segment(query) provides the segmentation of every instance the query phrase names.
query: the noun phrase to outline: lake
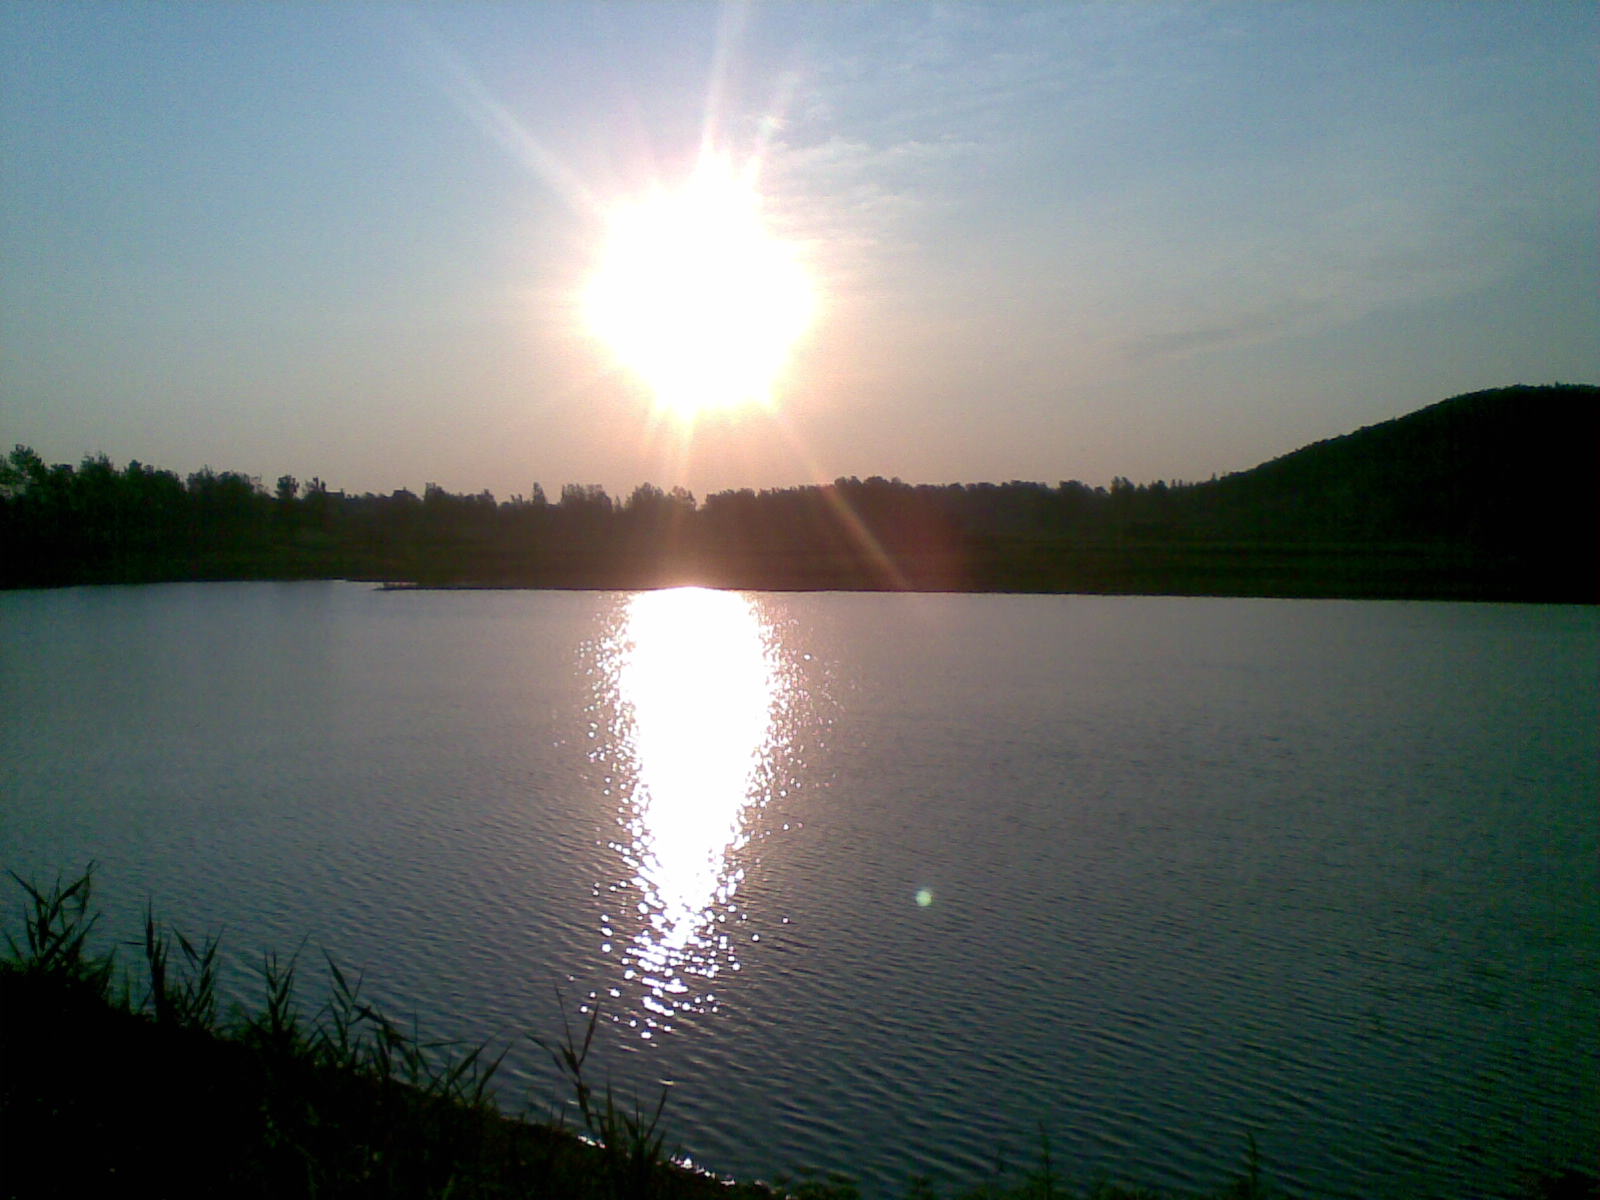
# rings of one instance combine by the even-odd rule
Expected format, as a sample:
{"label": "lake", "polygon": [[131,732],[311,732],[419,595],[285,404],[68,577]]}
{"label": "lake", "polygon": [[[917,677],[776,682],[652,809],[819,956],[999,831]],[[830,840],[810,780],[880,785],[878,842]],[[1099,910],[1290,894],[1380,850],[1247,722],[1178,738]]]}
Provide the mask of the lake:
{"label": "lake", "polygon": [[563,1098],[547,1056],[520,1033],[552,1039],[598,1006],[601,1070],[649,1104],[667,1082],[669,1140],[707,1168],[751,1177],[829,1167],[858,1175],[869,1196],[899,1195],[913,1171],[949,1186],[1032,1164],[1043,1132],[1063,1176],[1211,1188],[1242,1167],[1252,1133],[1271,1183],[1309,1196],[1506,1195],[1530,1169],[1573,1161],[1595,1170],[1600,1080],[1600,609],[1552,606],[1089,596],[386,591],[352,583],[250,583],[0,592],[0,865],[43,882],[94,861],[107,941],[134,938],[145,900],[190,936],[222,932],[230,996],[254,1003],[262,951],[296,952],[314,991],[324,949],[427,1036],[513,1041],[499,1080],[503,1108],[548,1113]]}

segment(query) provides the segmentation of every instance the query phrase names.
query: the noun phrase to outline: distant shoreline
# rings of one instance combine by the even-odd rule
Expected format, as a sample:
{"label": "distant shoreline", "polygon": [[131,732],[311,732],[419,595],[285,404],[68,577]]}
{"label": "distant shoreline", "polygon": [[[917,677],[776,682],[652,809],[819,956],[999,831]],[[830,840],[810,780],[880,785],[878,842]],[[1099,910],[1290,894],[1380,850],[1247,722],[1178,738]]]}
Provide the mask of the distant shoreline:
{"label": "distant shoreline", "polygon": [[1578,571],[1553,577],[1514,557],[1487,555],[1473,547],[1429,545],[1326,546],[1313,544],[1223,545],[1203,543],[1121,546],[1034,543],[1018,547],[998,547],[964,559],[952,554],[889,561],[869,571],[860,563],[770,556],[763,561],[709,561],[616,563],[591,571],[577,565],[526,573],[466,575],[450,578],[364,574],[350,576],[392,587],[548,590],[641,590],[679,586],[770,592],[895,592],[973,594],[1143,595],[1299,599],[1389,599],[1594,604],[1600,597]]}
{"label": "distant shoreline", "polygon": [[6,585],[5,590],[83,586],[136,586],[141,584],[346,581],[367,584],[384,591],[640,591],[677,587],[703,587],[718,590],[782,593],[1159,596],[1196,598],[1393,600],[1596,605],[1600,598],[1580,589],[1540,586],[1520,575],[1518,563],[1475,563],[1465,570],[1450,561],[1403,559],[1394,554],[1355,557],[1308,566],[1291,555],[1238,559],[1227,571],[1163,574],[1157,562],[1128,558],[1092,571],[1074,571],[1070,565],[1050,571],[1018,572],[1015,579],[998,570],[985,580],[915,579],[899,584],[804,568],[771,576],[760,573],[613,568],[590,575],[574,571],[531,577],[412,577],[373,571],[292,572],[200,570],[190,573],[139,571]]}
{"label": "distant shoreline", "polygon": [[722,492],[704,499],[643,484],[622,499],[594,485],[566,485],[552,502],[536,485],[531,496],[455,495],[438,488],[356,496],[282,475],[270,492],[257,478],[206,469],[187,478],[132,462],[119,471],[104,455],[50,467],[24,445],[0,461],[0,587],[197,580],[350,578],[428,586],[635,590],[690,583],[741,590],[1190,595],[1600,603],[1600,387],[1509,387],[1459,396],[1389,422],[1297,450],[1245,472],[1197,483],[1114,479],[1109,489],[1076,482],[924,485],[873,476],[775,490]]}

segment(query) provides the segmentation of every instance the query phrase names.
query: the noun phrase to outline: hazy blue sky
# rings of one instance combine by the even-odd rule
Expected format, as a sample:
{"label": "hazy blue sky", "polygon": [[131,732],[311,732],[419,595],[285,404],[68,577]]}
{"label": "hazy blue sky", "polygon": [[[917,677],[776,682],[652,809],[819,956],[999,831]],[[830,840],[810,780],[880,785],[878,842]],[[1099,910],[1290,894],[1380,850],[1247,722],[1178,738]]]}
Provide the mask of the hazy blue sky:
{"label": "hazy blue sky", "polygon": [[[509,494],[588,481],[621,493],[642,480],[706,491],[875,474],[921,481],[1206,478],[1467,390],[1516,382],[1600,382],[1600,6],[1593,3],[927,4],[82,4],[9,0],[0,14],[0,442],[28,442],[52,462],[100,451],[174,468],[316,475],[354,492],[424,485]],[[758,155],[773,222],[800,245],[825,289],[821,319],[795,359],[779,412],[705,422],[689,446],[650,419],[649,398],[580,327],[573,300],[595,258],[604,206],[687,169],[707,135],[735,157]]]}

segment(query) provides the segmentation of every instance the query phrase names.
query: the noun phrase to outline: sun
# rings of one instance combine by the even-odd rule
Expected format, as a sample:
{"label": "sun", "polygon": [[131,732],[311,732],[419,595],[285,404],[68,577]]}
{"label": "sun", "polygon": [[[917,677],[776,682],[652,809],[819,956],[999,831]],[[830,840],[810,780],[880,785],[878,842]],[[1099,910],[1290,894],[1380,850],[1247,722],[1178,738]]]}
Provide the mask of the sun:
{"label": "sun", "polygon": [[678,189],[660,187],[612,212],[601,254],[583,295],[584,316],[590,332],[652,392],[658,409],[690,422],[704,413],[750,405],[771,406],[798,342],[812,326],[817,306],[816,289],[796,247],[767,227],[752,168],[737,172],[723,159],[707,156]]}

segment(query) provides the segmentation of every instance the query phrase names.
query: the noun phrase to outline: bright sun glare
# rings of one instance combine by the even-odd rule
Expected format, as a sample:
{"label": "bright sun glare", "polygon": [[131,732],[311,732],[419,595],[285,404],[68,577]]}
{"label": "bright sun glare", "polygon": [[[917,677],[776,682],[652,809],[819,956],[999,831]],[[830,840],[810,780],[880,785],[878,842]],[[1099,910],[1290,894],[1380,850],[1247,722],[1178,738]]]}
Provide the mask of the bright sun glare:
{"label": "bright sun glare", "polygon": [[690,421],[702,413],[750,404],[770,405],[797,342],[810,326],[816,309],[816,290],[793,245],[772,233],[765,224],[752,172],[737,172],[724,160],[706,157],[680,189],[660,188],[613,213],[603,253],[583,299],[588,328],[653,392],[658,408]]}

